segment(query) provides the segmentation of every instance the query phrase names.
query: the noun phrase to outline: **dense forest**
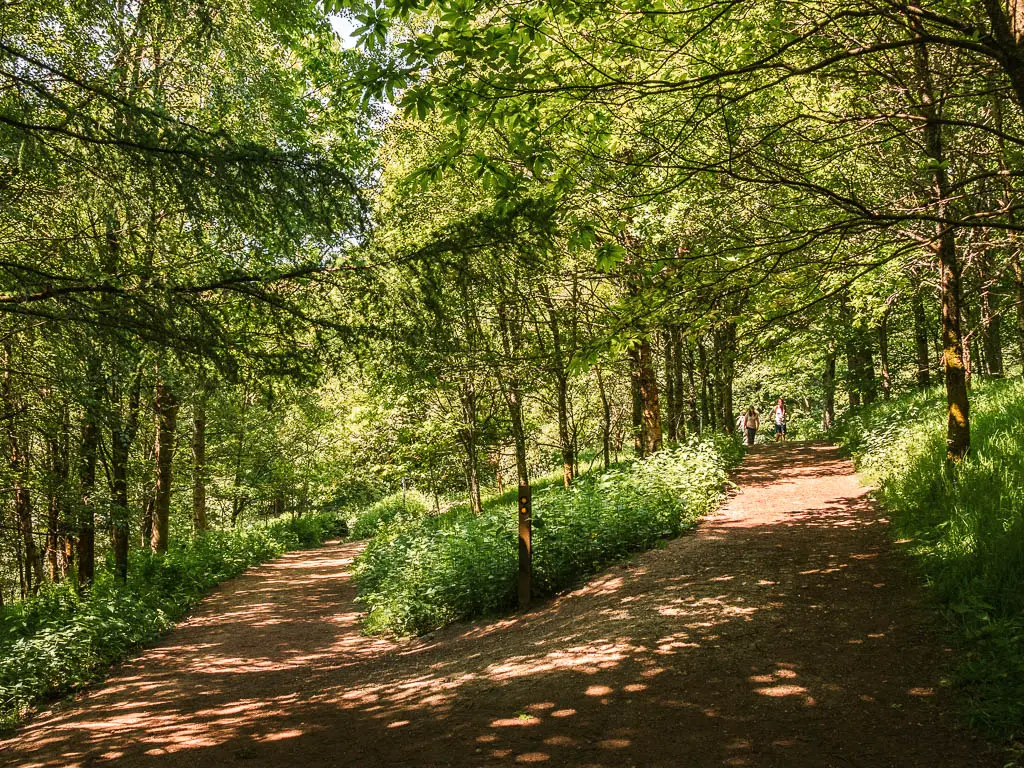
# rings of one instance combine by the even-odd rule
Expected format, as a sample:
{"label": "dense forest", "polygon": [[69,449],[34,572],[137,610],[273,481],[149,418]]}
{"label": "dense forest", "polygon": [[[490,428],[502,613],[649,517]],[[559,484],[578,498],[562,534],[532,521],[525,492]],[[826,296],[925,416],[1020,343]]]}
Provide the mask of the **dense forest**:
{"label": "dense forest", "polygon": [[[87,596],[95,583],[110,589],[210,534],[331,513],[353,526],[372,504],[483,519],[489,501],[526,488],[573,487],[604,471],[630,500],[656,484],[628,461],[676,450],[689,472],[706,472],[699,509],[705,510],[737,454],[732,441],[740,412],[756,406],[771,440],[768,414],[779,397],[788,402],[790,439],[838,435],[855,447],[921,419],[945,435],[928,476],[948,486],[973,458],[971,404],[976,392],[1020,393],[981,382],[1024,375],[1024,263],[1018,241],[1024,169],[1024,18],[1018,5],[975,1],[810,3],[563,0],[517,3],[488,0],[357,1],[9,0],[0,3],[0,410],[6,461],[0,463],[0,606],[28,605],[50,593]],[[556,527],[538,530],[536,584],[518,582],[520,604],[569,584],[576,572],[557,555]],[[388,608],[373,614],[384,629],[415,632],[457,617],[513,605],[502,575],[492,601],[389,619]],[[371,592],[397,532],[372,543],[362,576]],[[1023,505],[996,497],[1000,532],[1020,539]],[[529,556],[531,510],[499,507]],[[684,527],[676,518],[638,533],[627,550]],[[1023,638],[1018,602],[1003,583],[1009,636]],[[880,404],[916,402],[868,429]],[[1024,545],[1004,544],[1003,558],[1018,563]],[[586,568],[601,564],[621,548],[610,544]]]}

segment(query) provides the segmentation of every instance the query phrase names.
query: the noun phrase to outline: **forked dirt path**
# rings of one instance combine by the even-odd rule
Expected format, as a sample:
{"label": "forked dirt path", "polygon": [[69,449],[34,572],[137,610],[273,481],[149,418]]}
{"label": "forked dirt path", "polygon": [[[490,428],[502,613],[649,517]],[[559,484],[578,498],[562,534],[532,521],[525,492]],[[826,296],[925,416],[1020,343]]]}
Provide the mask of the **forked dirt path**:
{"label": "forked dirt path", "polygon": [[950,660],[915,582],[887,541],[885,524],[846,462],[829,446],[803,443],[756,448],[736,476],[740,491],[696,532],[606,572],[584,586],[522,616],[453,627],[418,640],[399,642],[361,637],[347,570],[360,545],[347,543],[288,555],[226,584],[160,644],[72,703],[33,719],[15,738],[0,743],[0,764],[26,766],[90,766],[111,762],[127,766],[464,766],[545,763],[554,766],[815,766],[999,766],[1003,763],[983,742],[973,740],[957,723],[939,672]]}

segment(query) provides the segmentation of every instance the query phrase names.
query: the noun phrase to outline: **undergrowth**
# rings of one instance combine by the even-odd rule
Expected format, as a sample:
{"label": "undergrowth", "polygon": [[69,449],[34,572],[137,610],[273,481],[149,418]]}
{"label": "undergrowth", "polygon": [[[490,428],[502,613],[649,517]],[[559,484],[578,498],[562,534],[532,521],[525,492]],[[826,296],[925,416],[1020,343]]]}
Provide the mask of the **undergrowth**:
{"label": "undergrowth", "polygon": [[427,496],[417,490],[410,490],[393,493],[366,507],[358,509],[350,514],[348,522],[352,537],[359,539],[370,538],[382,527],[400,519],[421,517],[429,513],[431,505]]}
{"label": "undergrowth", "polygon": [[935,390],[876,405],[851,415],[840,423],[834,435],[851,450],[860,468],[879,490],[878,495],[891,519],[895,537],[907,542],[948,621],[962,653],[953,682],[964,692],[971,721],[996,735],[1008,738],[1024,737],[1024,382],[1003,382],[978,385],[971,391],[971,449],[969,457],[956,469],[945,463],[945,401],[943,393]]}
{"label": "undergrowth", "polygon": [[[552,595],[632,552],[647,549],[693,525],[696,520],[717,505],[724,489],[727,469],[738,461],[743,449],[731,439],[719,437],[690,443],[604,472],[583,475],[569,490],[552,485],[534,490],[533,511],[533,564],[535,596]],[[509,610],[515,605],[517,569],[517,513],[515,496],[507,494],[488,501],[479,517],[462,508],[439,516],[401,517],[381,526],[357,562],[355,571],[361,599],[368,611],[364,627],[369,632],[422,633],[459,619]]]}
{"label": "undergrowth", "polygon": [[273,558],[288,550],[317,545],[329,537],[343,534],[344,523],[332,514],[280,518],[266,525],[255,525],[230,531],[211,531],[160,556],[143,551],[132,552],[127,583],[115,581],[110,566],[98,569],[96,581],[87,594],[79,596],[70,580],[48,586],[30,599],[4,607],[0,613],[0,728],[10,728],[29,707],[72,690],[101,675],[109,665],[125,658],[131,651],[161,635],[215,584],[239,574],[250,566]]}

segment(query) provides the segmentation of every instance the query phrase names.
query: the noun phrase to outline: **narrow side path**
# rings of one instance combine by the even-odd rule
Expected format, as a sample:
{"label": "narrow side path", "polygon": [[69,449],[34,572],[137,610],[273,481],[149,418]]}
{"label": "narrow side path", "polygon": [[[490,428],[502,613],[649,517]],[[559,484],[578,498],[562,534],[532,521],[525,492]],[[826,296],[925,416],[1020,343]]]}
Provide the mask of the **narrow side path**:
{"label": "narrow side path", "polygon": [[846,461],[827,445],[790,443],[755,448],[735,478],[741,487],[719,514],[705,521],[696,533],[607,571],[581,588],[522,616],[452,627],[417,640],[401,642],[361,637],[347,568],[359,545],[345,544],[291,554],[226,584],[184,625],[74,704],[41,716],[0,745],[0,764],[25,766],[292,766],[463,766],[544,763],[554,766],[900,766],[999,766],[1004,761],[958,726],[940,676],[949,658],[921,593],[887,540],[885,525]]}

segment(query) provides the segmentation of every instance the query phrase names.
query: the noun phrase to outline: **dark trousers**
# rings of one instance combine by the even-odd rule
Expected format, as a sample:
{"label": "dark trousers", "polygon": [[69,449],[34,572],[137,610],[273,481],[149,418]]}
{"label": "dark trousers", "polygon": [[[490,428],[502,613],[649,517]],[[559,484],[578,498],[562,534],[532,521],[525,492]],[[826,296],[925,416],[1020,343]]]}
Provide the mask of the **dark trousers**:
{"label": "dark trousers", "polygon": [[753,445],[755,439],[756,433],[756,429],[747,427],[749,428],[746,428],[747,442],[748,445]]}

